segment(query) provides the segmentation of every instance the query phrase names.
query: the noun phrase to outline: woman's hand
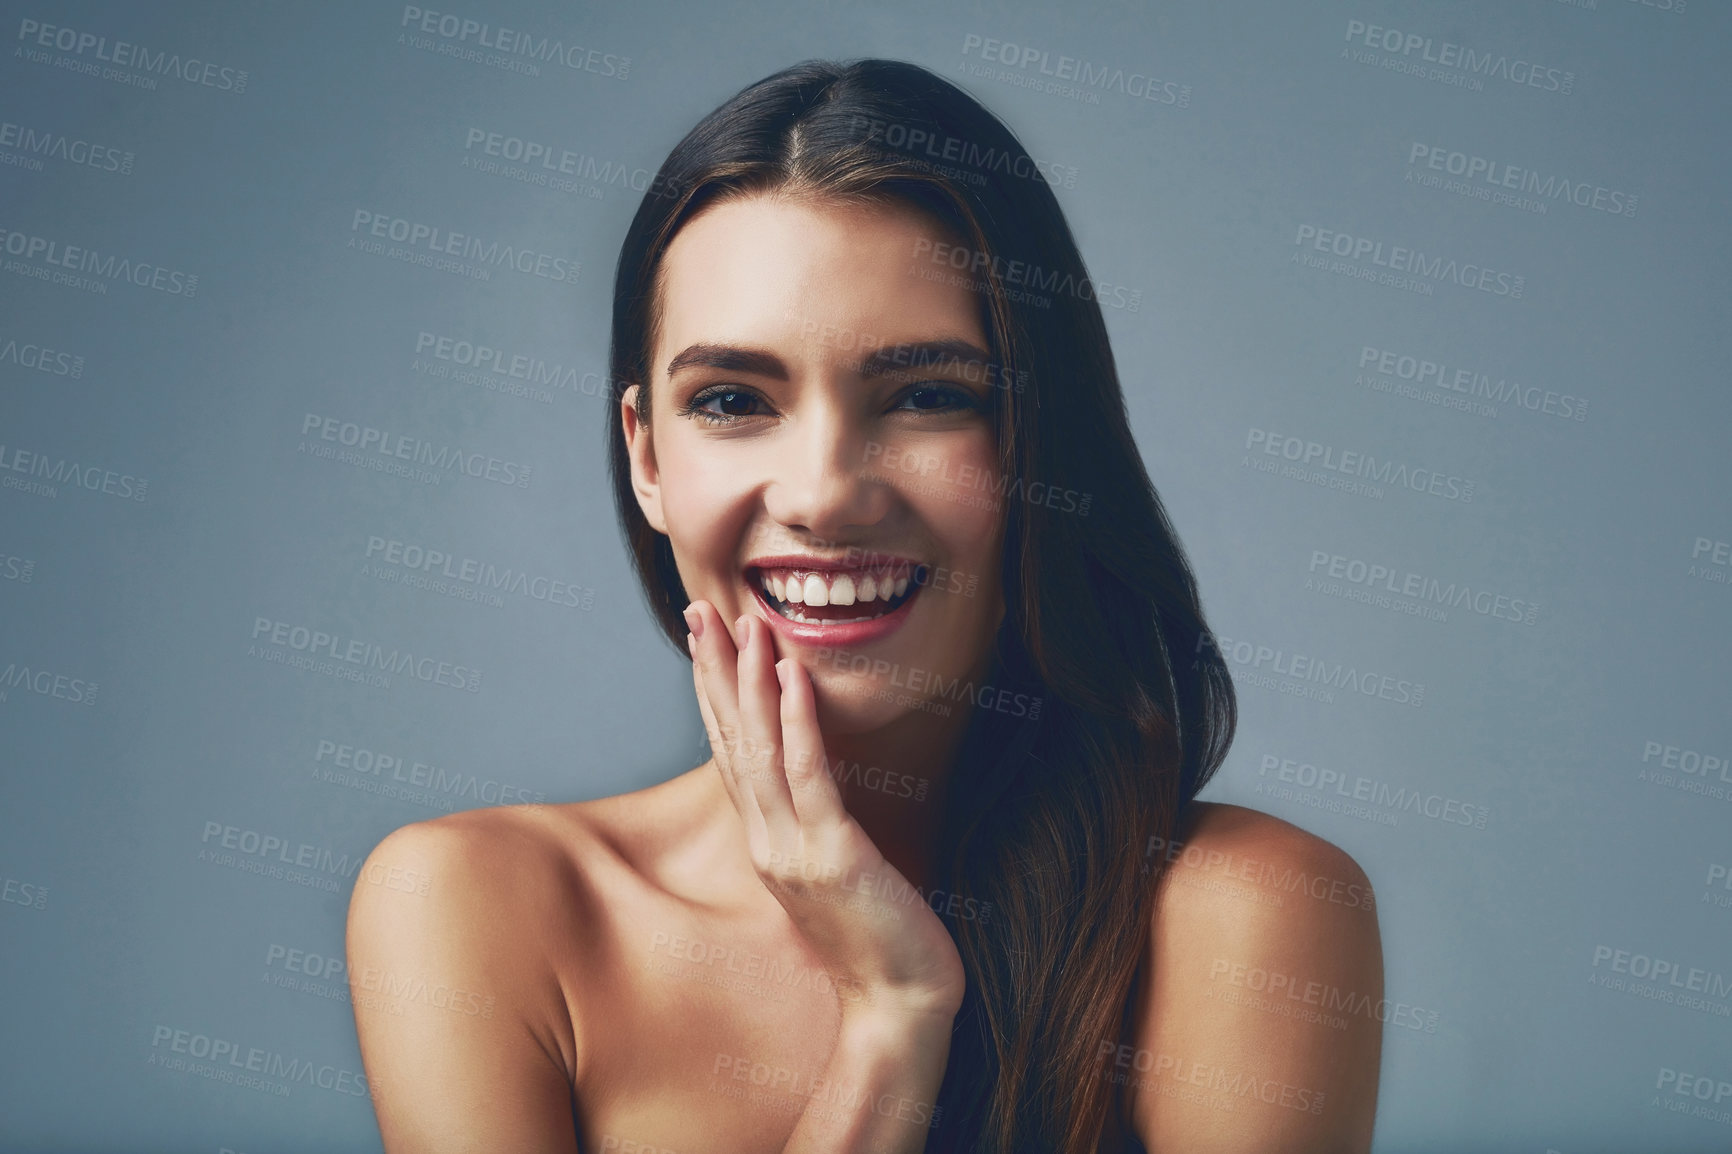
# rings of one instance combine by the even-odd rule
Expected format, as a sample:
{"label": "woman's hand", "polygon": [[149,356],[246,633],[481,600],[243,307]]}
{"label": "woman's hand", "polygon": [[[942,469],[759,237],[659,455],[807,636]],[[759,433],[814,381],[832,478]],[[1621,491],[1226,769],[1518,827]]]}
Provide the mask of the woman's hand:
{"label": "woman's hand", "polygon": [[719,773],[745,826],[751,859],[763,883],[775,895],[828,973],[853,979],[876,1007],[948,1019],[959,1009],[965,987],[964,970],[954,942],[936,914],[883,855],[845,807],[827,764],[813,688],[805,671],[793,658],[775,662],[770,626],[748,613],[737,620],[738,650],[713,605],[699,599],[687,608],[697,698]]}

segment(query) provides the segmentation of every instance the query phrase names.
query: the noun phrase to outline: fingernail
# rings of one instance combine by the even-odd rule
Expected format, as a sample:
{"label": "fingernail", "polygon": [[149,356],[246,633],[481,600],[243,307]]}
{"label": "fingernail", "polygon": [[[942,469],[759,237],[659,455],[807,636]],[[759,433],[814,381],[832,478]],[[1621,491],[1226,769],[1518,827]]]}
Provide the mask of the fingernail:
{"label": "fingernail", "polygon": [[687,637],[688,645],[688,649],[694,661],[695,661],[696,638],[689,632]]}
{"label": "fingernail", "polygon": [[684,617],[695,639],[701,639],[703,628],[703,619],[700,613],[693,606],[688,606],[684,612]]}
{"label": "fingernail", "polygon": [[785,667],[790,659],[784,659],[774,664],[778,682],[785,691],[789,686],[790,671]]}
{"label": "fingernail", "polygon": [[749,630],[750,615],[742,614],[735,620],[735,637],[741,639],[741,648],[749,648],[751,637]]}

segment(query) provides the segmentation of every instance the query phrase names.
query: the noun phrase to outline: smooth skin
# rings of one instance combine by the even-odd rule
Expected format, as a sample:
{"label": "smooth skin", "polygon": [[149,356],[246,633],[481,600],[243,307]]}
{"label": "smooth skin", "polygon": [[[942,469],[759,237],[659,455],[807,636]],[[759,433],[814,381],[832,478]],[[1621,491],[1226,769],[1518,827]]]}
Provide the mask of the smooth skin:
{"label": "smooth skin", "polygon": [[[974,293],[954,282],[911,274],[917,241],[951,240],[914,211],[756,195],[711,206],[681,229],[665,259],[648,424],[639,422],[629,394],[620,410],[641,509],[670,540],[691,604],[694,690],[715,757],[648,790],[578,804],[477,809],[403,827],[381,842],[363,867],[350,907],[348,950],[356,1028],[387,1151],[813,1152],[921,1150],[966,980],[941,914],[903,886],[930,887],[938,807],[971,705],[922,709],[906,678],[894,686],[774,634],[742,571],[751,558],[784,553],[841,556],[850,545],[900,554],[978,578],[970,597],[923,589],[902,628],[860,650],[907,669],[981,680],[1004,608],[997,577],[1003,518],[967,480],[994,465],[989,384],[961,368],[931,365],[914,374],[861,370],[872,347],[944,339],[986,346]],[[1117,1093],[1112,1129],[1156,1152],[1368,1151],[1381,1052],[1382,949],[1364,875],[1346,853],[1286,822],[1242,807],[1194,803],[1157,891],[1155,917],[1132,998],[1133,1043],[1102,1039],[1097,1063],[1074,1076],[1111,1079]],[[692,347],[756,350],[765,357],[666,369]],[[920,798],[833,770],[848,763],[886,771],[871,781],[923,781]],[[862,464],[937,458],[948,467],[911,476]]]}

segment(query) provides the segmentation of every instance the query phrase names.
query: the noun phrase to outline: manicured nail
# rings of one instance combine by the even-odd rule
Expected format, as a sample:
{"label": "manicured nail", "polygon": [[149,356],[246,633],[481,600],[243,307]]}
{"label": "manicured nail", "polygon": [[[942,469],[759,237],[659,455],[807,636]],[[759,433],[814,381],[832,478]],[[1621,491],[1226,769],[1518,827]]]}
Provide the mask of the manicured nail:
{"label": "manicured nail", "polygon": [[749,628],[750,614],[742,614],[735,620],[735,637],[741,639],[741,648],[750,648],[751,635]]}
{"label": "manicured nail", "polygon": [[691,631],[694,638],[701,639],[703,631],[703,617],[693,606],[688,606],[684,612],[684,617]]}
{"label": "manicured nail", "polygon": [[688,645],[688,649],[694,662],[695,660],[696,638],[689,632],[687,637]]}
{"label": "manicured nail", "polygon": [[791,672],[786,666],[791,659],[784,659],[775,663],[775,669],[778,681],[784,692],[789,688]]}

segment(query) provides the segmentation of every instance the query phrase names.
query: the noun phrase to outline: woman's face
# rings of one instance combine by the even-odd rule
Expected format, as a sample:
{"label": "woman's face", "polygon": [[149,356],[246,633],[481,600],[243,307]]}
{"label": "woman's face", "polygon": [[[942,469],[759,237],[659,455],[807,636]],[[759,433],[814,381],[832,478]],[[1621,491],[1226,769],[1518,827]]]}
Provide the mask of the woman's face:
{"label": "woman's face", "polygon": [[662,267],[659,334],[651,354],[651,418],[647,430],[636,419],[632,389],[621,407],[639,504],[651,525],[668,536],[687,593],[714,604],[730,628],[741,613],[767,620],[780,657],[793,657],[810,672],[827,733],[870,732],[916,707],[944,717],[972,708],[964,689],[981,678],[1004,609],[999,577],[1005,500],[997,480],[992,371],[977,293],[948,267],[923,258],[951,239],[930,218],[906,206],[857,206],[755,195],[713,204],[687,223],[668,247]]}

